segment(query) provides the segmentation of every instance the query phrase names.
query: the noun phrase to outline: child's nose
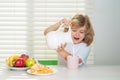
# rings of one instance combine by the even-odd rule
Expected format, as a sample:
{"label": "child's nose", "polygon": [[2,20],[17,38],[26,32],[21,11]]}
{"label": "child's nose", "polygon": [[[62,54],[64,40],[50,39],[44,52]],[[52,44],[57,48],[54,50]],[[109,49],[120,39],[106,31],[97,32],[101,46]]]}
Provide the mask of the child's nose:
{"label": "child's nose", "polygon": [[79,36],[79,32],[76,32],[76,35]]}

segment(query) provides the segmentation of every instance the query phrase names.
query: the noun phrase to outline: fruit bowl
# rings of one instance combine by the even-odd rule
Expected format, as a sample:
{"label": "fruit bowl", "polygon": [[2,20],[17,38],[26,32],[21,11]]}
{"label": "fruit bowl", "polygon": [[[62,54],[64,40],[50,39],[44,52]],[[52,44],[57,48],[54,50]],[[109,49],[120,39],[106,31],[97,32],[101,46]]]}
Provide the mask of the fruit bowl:
{"label": "fruit bowl", "polygon": [[6,59],[6,64],[8,68],[8,69],[13,70],[26,70],[33,66],[36,62],[34,58],[30,58],[27,54],[23,54],[19,55],[12,55],[7,58]]}
{"label": "fruit bowl", "polygon": [[28,70],[30,68],[28,67],[8,67],[8,69],[13,70],[21,70],[19,71],[24,70]]}

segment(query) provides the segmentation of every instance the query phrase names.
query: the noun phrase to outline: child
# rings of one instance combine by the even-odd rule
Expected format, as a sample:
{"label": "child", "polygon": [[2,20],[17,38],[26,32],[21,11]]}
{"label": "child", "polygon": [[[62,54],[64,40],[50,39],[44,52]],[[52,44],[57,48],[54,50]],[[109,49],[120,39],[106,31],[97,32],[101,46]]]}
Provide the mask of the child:
{"label": "child", "polygon": [[[91,43],[93,42],[94,32],[94,31],[89,18],[87,15],[80,14],[76,14],[71,20],[63,19],[55,24],[51,26],[46,29],[45,28],[44,34],[46,35],[48,32],[57,30],[61,24],[64,24],[65,28],[65,31],[67,31],[67,26],[71,26],[71,28],[72,32],[71,30],[72,39],[74,44],[71,43],[67,44],[62,44],[59,46],[58,47],[56,50],[58,52],[58,56],[59,64],[64,64],[64,65],[66,64],[67,56],[71,55],[78,56],[79,58],[79,63],[81,64],[85,64],[88,56],[90,52],[91,48]],[[74,52],[73,54],[73,50],[74,48]]]}

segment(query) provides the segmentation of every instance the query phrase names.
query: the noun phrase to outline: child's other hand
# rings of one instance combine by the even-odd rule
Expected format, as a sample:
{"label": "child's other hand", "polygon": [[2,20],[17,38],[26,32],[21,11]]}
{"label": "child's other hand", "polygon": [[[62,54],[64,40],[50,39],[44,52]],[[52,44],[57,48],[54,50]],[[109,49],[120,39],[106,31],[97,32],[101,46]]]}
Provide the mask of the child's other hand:
{"label": "child's other hand", "polygon": [[64,24],[66,29],[67,28],[69,28],[67,27],[71,25],[70,20],[69,20],[65,18],[63,18],[60,22],[60,24]]}
{"label": "child's other hand", "polygon": [[64,44],[62,44],[59,46],[58,47],[56,50],[59,54],[60,53],[65,50],[63,49],[66,47],[66,43]]}

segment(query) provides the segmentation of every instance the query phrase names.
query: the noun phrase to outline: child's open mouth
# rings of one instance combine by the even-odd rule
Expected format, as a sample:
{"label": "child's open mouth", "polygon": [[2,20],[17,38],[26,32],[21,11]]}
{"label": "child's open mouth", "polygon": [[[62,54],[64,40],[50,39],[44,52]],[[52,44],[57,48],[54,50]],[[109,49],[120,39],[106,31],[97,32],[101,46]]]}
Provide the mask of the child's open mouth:
{"label": "child's open mouth", "polygon": [[79,38],[75,37],[74,38],[75,40],[79,40]]}

